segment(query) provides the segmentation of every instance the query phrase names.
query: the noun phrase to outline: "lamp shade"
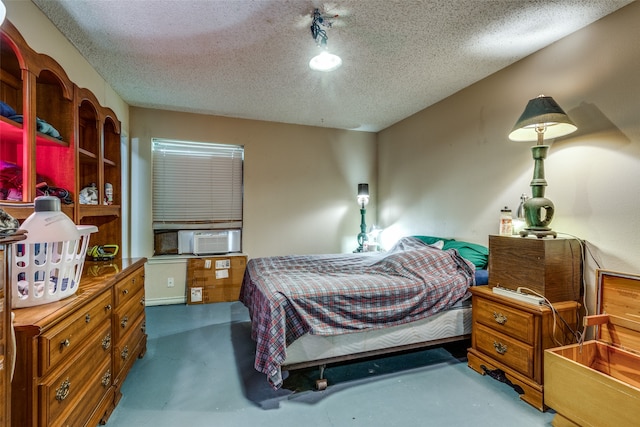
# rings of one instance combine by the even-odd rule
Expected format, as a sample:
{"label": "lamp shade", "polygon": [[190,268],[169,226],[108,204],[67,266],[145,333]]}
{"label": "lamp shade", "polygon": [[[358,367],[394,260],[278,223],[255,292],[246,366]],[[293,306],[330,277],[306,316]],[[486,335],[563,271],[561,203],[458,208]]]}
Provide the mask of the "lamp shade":
{"label": "lamp shade", "polygon": [[362,183],[358,184],[358,190],[357,201],[359,205],[363,208],[368,204],[369,200],[369,188],[367,183]]}
{"label": "lamp shade", "polygon": [[342,61],[340,57],[323,50],[320,54],[312,58],[309,63],[309,67],[314,70],[319,71],[328,72],[333,71],[340,67],[342,63]]}
{"label": "lamp shade", "polygon": [[0,0],[0,25],[3,23],[6,16],[6,8],[2,0]]}
{"label": "lamp shade", "polygon": [[358,195],[359,197],[364,196],[369,196],[369,191],[368,184],[366,183],[361,183],[359,184],[358,185]]}
{"label": "lamp shade", "polygon": [[577,127],[552,97],[541,95],[529,101],[523,113],[517,121],[509,135],[509,139],[515,141],[534,141],[539,140],[539,133],[544,133],[544,137],[552,139],[566,135],[575,131]]}

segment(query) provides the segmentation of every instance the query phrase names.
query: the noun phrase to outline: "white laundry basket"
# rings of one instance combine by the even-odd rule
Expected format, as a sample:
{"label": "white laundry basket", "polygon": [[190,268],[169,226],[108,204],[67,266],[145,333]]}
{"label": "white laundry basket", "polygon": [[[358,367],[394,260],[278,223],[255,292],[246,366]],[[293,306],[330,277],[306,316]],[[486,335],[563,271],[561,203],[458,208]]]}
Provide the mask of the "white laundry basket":
{"label": "white laundry basket", "polygon": [[76,226],[60,209],[60,200],[54,197],[44,196],[35,199],[35,211],[19,228],[27,230],[27,238],[14,245],[10,269],[12,287],[12,308],[19,308],[35,306],[57,301],[74,294],[78,289],[91,232],[99,230],[94,226]]}

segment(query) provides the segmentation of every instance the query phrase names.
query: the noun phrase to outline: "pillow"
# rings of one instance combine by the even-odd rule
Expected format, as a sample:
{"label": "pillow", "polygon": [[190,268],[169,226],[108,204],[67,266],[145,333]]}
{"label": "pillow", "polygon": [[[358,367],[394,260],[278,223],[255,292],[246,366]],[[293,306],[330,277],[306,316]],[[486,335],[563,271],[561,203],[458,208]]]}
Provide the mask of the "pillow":
{"label": "pillow", "polygon": [[443,250],[444,246],[444,241],[442,240],[437,240],[436,242],[429,244],[428,245],[428,246],[442,250]]}
{"label": "pillow", "polygon": [[456,249],[462,257],[473,263],[477,269],[486,269],[488,262],[488,248],[482,245],[463,241],[457,241],[454,239],[447,239],[439,237],[427,236],[412,236],[418,239],[429,245],[433,245],[439,241],[443,241],[443,250]]}

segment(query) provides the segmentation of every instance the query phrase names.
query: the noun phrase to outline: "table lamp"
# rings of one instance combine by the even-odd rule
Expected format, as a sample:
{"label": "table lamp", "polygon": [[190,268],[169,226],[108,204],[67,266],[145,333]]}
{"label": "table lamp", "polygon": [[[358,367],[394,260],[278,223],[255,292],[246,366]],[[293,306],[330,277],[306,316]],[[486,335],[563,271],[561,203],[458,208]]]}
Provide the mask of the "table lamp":
{"label": "table lamp", "polygon": [[555,238],[558,234],[549,228],[554,212],[554,204],[544,196],[547,184],[544,172],[544,162],[550,146],[544,144],[544,138],[551,139],[563,136],[574,132],[577,128],[568,116],[556,102],[549,96],[541,95],[529,101],[523,113],[517,121],[509,135],[509,139],[515,141],[537,141],[537,145],[531,147],[534,163],[533,178],[531,182],[532,196],[524,204],[524,210],[526,226],[520,233],[523,238],[531,234],[541,238],[551,235]]}

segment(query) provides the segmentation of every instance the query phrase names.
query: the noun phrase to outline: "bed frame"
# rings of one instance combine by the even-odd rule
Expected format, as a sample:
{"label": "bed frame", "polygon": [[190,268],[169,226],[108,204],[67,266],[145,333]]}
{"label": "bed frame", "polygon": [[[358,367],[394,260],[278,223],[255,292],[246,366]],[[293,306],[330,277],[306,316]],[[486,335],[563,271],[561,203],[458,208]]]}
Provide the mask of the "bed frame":
{"label": "bed frame", "polygon": [[331,336],[305,335],[295,341],[287,347],[287,358],[281,367],[282,371],[289,371],[311,367],[318,367],[320,371],[320,378],[316,380],[316,390],[324,390],[327,386],[327,381],[324,377],[324,371],[327,365],[342,362],[410,350],[437,346],[470,338],[472,326],[471,301],[468,299],[444,311],[422,320],[392,327]]}

